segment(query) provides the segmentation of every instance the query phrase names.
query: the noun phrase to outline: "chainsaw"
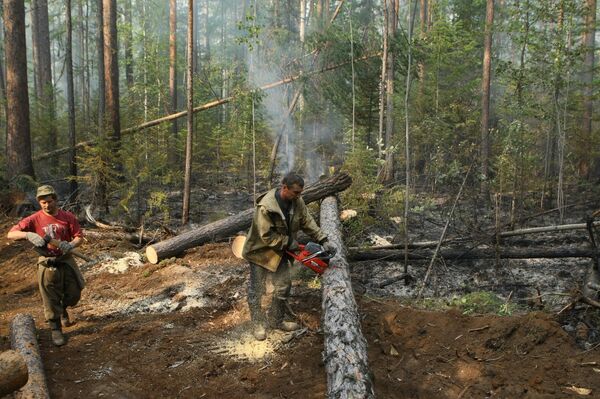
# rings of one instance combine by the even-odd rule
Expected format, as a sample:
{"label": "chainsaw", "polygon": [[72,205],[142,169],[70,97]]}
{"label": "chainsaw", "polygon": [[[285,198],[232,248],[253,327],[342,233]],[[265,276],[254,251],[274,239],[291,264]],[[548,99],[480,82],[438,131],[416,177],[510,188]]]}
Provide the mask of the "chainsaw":
{"label": "chainsaw", "polygon": [[305,245],[299,244],[297,251],[285,251],[297,261],[316,272],[317,274],[321,274],[326,270],[329,265],[329,260],[334,256],[324,249],[322,245],[313,242],[309,242]]}

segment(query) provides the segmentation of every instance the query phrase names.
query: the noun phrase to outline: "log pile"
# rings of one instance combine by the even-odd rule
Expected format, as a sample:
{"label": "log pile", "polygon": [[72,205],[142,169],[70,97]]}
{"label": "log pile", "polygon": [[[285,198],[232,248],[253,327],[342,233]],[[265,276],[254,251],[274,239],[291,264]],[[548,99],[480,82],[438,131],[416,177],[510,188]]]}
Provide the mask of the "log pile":
{"label": "log pile", "polygon": [[13,349],[23,356],[28,369],[29,375],[27,384],[14,394],[14,399],[46,399],[50,397],[38,344],[36,336],[36,330],[34,321],[31,315],[27,314],[18,314],[14,318],[11,324],[11,344]]}
{"label": "log pile", "polygon": [[[254,211],[253,207],[242,212],[224,219],[214,222],[147,247],[146,251],[146,255],[150,263],[156,264],[161,260],[169,258],[180,254],[187,249],[201,245],[214,240],[220,239],[234,235],[239,232],[247,230],[251,224]],[[350,186],[352,180],[348,174],[341,173],[306,187],[301,196],[307,204],[337,193],[344,190]]]}
{"label": "log pile", "polygon": [[367,355],[367,344],[361,330],[360,319],[351,284],[342,236],[340,230],[336,197],[328,197],[322,202],[320,216],[321,228],[327,235],[330,242],[337,247],[338,253],[330,262],[330,266],[323,275],[323,297],[322,301],[323,321],[323,327],[325,339],[323,356],[328,380],[328,398],[375,398],[371,374],[368,366]]}

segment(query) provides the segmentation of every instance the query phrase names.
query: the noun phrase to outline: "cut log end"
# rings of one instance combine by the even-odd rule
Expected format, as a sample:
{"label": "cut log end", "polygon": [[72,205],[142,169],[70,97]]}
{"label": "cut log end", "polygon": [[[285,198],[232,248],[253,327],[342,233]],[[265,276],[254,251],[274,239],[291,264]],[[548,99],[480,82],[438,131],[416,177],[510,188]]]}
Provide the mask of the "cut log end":
{"label": "cut log end", "polygon": [[149,262],[153,264],[157,264],[159,261],[158,253],[157,252],[153,247],[154,246],[148,246],[146,249],[146,256]]}
{"label": "cut log end", "polygon": [[28,380],[28,369],[25,360],[21,354],[13,350],[10,350],[0,353],[0,398],[17,390],[25,385]]}

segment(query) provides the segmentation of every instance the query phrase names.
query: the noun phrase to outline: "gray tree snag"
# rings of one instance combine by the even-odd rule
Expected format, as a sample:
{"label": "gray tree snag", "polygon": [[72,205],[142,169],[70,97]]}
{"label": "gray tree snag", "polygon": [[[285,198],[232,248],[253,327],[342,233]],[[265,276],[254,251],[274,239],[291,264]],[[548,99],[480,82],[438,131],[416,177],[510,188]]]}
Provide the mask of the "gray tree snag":
{"label": "gray tree snag", "polygon": [[[170,0],[169,5],[169,96],[171,101],[170,108],[171,115],[177,111],[177,51],[176,37],[177,23],[177,9],[176,0]],[[167,147],[168,164],[173,168],[177,168],[177,161],[176,154],[178,130],[178,126],[177,119],[173,119],[171,127],[171,138]]]}
{"label": "gray tree snag", "polygon": [[27,314],[17,314],[13,319],[11,325],[11,344],[13,349],[22,355],[28,368],[29,376],[27,384],[13,395],[15,399],[45,399],[50,398],[48,387],[41,356],[36,336],[36,330],[34,321],[31,315]]}
{"label": "gray tree snag", "polygon": [[367,351],[367,343],[362,333],[358,311],[352,288],[340,226],[338,215],[337,199],[333,196],[329,196],[322,201],[320,215],[321,227],[328,237],[329,242],[337,247],[338,252],[323,275],[323,296],[322,301],[323,327],[325,339],[323,356],[326,370],[328,383],[327,394],[329,398],[375,398],[371,373],[368,366]]}
{"label": "gray tree snag", "polygon": [[[76,151],[75,109],[74,94],[74,86],[72,48],[73,48],[72,33],[72,5],[71,0],[66,0],[66,28],[67,34],[65,59],[67,86],[68,118],[68,130],[69,144],[71,147],[68,157],[70,175],[74,177],[77,176]],[[70,190],[72,196],[78,190],[78,182],[74,179],[70,179]]]}
{"label": "gray tree snag", "polygon": [[[254,208],[250,208],[237,214],[189,231],[179,235],[147,247],[146,254],[148,261],[155,264],[164,259],[180,254],[187,249],[198,246],[211,241],[231,236],[241,231],[247,230],[251,226]],[[337,193],[344,190],[349,187],[352,181],[349,175],[341,173],[324,180],[306,187],[301,196],[307,204]]]}
{"label": "gray tree snag", "polygon": [[7,116],[6,168],[8,181],[10,181],[22,174],[34,177],[34,172],[31,151],[31,142],[28,87],[27,82],[27,70],[25,28],[25,15],[24,4],[22,0],[4,0],[4,11],[5,35],[4,39],[5,47],[6,75],[7,73],[6,88]]}

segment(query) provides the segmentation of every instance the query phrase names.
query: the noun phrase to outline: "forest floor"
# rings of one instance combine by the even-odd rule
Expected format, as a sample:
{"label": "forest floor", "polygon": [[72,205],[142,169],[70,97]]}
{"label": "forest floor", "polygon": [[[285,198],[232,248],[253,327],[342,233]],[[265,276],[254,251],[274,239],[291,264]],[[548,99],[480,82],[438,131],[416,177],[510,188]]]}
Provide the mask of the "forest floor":
{"label": "forest floor", "polygon": [[[0,224],[0,351],[10,348],[9,332],[11,319],[18,313],[31,313],[35,319],[50,392],[53,398],[325,398],[327,382],[322,359],[323,337],[320,327],[321,295],[319,280],[298,265],[290,302],[304,328],[296,333],[271,332],[266,342],[256,342],[251,338],[245,297],[248,273],[245,263],[233,257],[227,243],[210,244],[189,250],[184,255],[154,265],[142,262],[141,251],[107,233],[84,244],[80,252],[106,260],[83,271],[88,283],[80,302],[71,312],[77,324],[65,329],[69,343],[59,348],[52,346],[43,317],[36,281],[35,255],[27,242],[8,243],[6,232],[17,219],[4,217]],[[573,298],[563,294],[575,293],[589,264],[589,260],[559,259],[497,262],[491,261],[454,262],[436,266],[424,291],[427,301],[411,302],[422,281],[428,264],[410,265],[409,270],[417,282],[406,287],[402,281],[379,289],[377,283],[403,271],[398,263],[381,261],[352,263],[352,275],[377,398],[567,398],[600,395],[600,348],[597,344],[597,310],[580,305],[564,310]],[[585,232],[547,238],[546,244],[554,245],[552,240],[580,245],[585,241]],[[481,312],[482,305],[491,305],[489,313]]]}

